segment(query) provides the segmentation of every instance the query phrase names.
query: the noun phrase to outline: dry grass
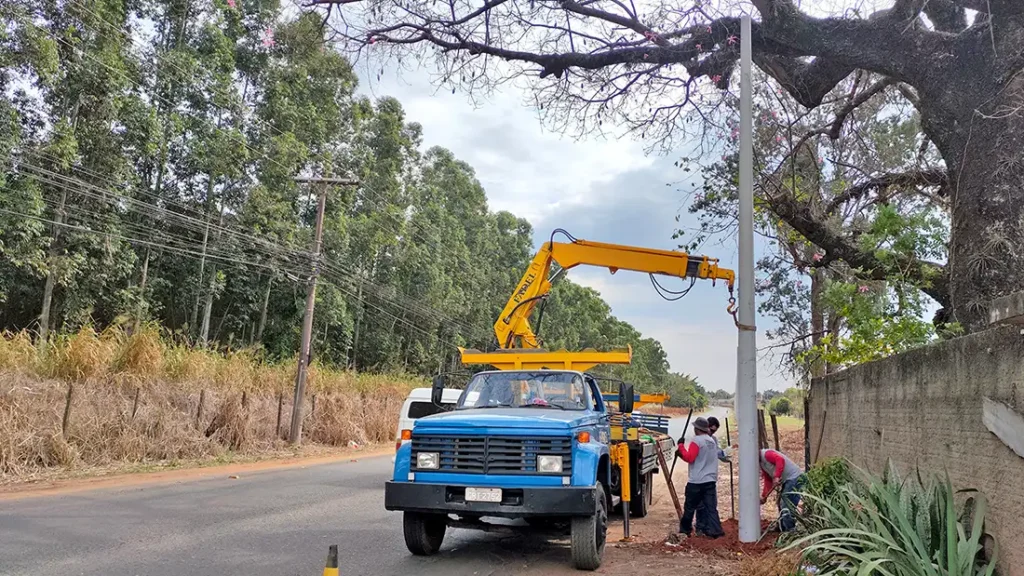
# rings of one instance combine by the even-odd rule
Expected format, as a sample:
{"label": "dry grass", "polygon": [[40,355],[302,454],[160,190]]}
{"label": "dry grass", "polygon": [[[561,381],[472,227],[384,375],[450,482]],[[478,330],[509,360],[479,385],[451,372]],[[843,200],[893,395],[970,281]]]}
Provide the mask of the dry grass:
{"label": "dry grass", "polygon": [[[118,329],[99,334],[87,328],[73,335],[57,337],[41,352],[25,334],[3,334],[0,340],[0,483],[21,480],[58,469],[67,470],[219,458],[229,454],[258,456],[284,448],[281,431],[289,429],[295,366],[266,364],[248,350],[226,354],[165,344],[155,329],[147,327],[129,336]],[[414,377],[358,374],[311,366],[303,434],[307,442],[333,446],[386,442],[393,438],[399,407],[412,387],[425,385]],[[69,383],[75,385],[68,431],[62,435],[61,424]],[[279,397],[284,400],[279,430],[277,421]],[[199,414],[200,395],[204,404]]]}
{"label": "dry grass", "polygon": [[744,559],[740,566],[739,576],[792,576],[800,573],[801,565],[799,553],[785,553],[771,552],[761,555]]}

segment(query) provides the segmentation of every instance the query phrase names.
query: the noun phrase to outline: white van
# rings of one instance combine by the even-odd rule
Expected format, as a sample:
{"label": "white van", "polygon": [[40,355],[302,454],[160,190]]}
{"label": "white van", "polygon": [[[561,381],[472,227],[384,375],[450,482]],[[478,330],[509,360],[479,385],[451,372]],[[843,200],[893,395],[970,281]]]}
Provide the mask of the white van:
{"label": "white van", "polygon": [[396,453],[402,443],[402,430],[411,430],[416,419],[454,409],[463,391],[459,389],[444,389],[440,407],[434,405],[431,400],[431,388],[415,388],[410,394],[402,406],[396,434]]}

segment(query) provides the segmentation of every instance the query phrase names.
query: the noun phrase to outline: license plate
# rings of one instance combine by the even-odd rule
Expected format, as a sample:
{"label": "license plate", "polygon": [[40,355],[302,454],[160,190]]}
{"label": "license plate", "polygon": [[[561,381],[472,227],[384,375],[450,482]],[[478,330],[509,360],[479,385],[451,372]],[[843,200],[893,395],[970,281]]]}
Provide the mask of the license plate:
{"label": "license plate", "polygon": [[500,503],[502,498],[502,492],[500,488],[466,488],[465,495],[465,500],[468,502],[479,502]]}

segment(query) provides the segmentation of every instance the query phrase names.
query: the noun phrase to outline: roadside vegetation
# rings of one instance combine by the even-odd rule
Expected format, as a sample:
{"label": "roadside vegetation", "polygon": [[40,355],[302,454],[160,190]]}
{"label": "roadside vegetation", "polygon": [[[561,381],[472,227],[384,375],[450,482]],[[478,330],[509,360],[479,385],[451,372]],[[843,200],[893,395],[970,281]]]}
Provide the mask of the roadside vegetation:
{"label": "roadside vegetation", "polygon": [[918,473],[911,478],[902,478],[890,464],[881,476],[850,468],[844,460],[831,458],[809,470],[799,533],[786,538],[785,552],[801,551],[803,566],[795,574],[813,573],[823,576],[857,574],[879,574],[890,576],[989,576],[994,573],[998,554],[996,543],[985,531],[987,503],[983,495],[972,490],[954,490],[948,479]]}
{"label": "roadside vegetation", "polygon": [[[37,348],[26,333],[6,334],[0,340],[0,482],[23,480],[48,472],[137,465],[264,455],[287,448],[284,440],[290,421],[295,364],[264,362],[257,351],[243,350],[221,353],[169,343],[151,326],[132,334],[115,327],[98,334],[90,328],[53,339],[45,349]],[[408,375],[371,375],[330,369],[314,364],[309,373],[303,438],[307,444],[330,446],[390,442],[393,438],[396,415],[410,388],[426,384],[422,378]]]}

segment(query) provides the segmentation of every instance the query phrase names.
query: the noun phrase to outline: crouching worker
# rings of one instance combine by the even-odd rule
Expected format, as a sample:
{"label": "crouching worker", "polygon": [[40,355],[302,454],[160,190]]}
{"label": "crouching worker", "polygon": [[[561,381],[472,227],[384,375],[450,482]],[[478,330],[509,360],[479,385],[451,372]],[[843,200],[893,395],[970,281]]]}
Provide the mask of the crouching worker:
{"label": "crouching worker", "polygon": [[724,535],[717,508],[717,483],[719,448],[716,440],[711,436],[708,421],[702,417],[698,417],[694,422],[695,437],[691,442],[677,446],[680,458],[688,464],[688,480],[685,490],[684,514],[680,521],[680,532],[690,537],[693,526],[694,515],[697,515],[696,535],[703,535],[712,538],[717,538]]}
{"label": "crouching worker", "polygon": [[799,491],[803,484],[804,476],[799,466],[784,454],[774,450],[766,449],[760,451],[760,464],[764,485],[760,502],[764,504],[776,484],[781,484],[780,495],[778,502],[780,531],[787,532],[793,530],[796,524],[795,517],[800,500]]}

